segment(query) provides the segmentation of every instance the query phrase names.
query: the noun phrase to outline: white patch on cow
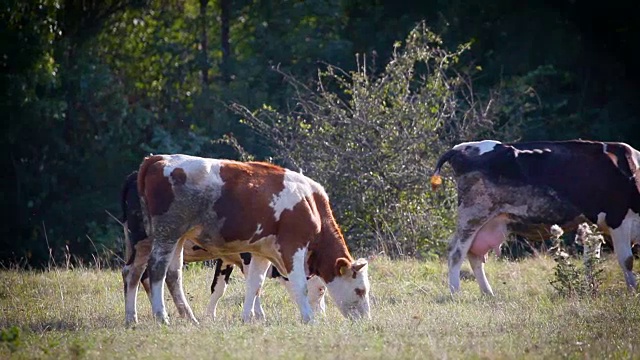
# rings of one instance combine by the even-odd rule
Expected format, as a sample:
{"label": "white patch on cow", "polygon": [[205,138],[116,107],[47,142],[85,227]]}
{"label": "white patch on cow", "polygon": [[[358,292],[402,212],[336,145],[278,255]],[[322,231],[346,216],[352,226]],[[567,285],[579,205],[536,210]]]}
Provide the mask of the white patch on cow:
{"label": "white patch on cow", "polygon": [[606,213],[602,212],[600,212],[597,216],[597,224],[600,228],[605,229],[607,229],[606,220]]}
{"label": "white patch on cow", "polygon": [[298,173],[285,169],[284,182],[284,188],[279,194],[274,194],[270,205],[274,210],[274,216],[277,222],[284,210],[291,210],[303,199],[307,197],[311,197],[314,192],[324,193],[324,189],[318,184]]}
{"label": "white patch on cow", "polygon": [[207,186],[220,186],[225,185],[220,174],[220,168],[224,165],[224,161],[219,159],[213,159],[196,157],[182,154],[177,154],[169,156],[167,155],[164,156],[168,163],[164,168],[163,175],[171,180],[170,174],[177,168],[183,169],[188,175],[187,182],[193,184],[207,184]]}
{"label": "white patch on cow", "polygon": [[166,311],[164,307],[164,281],[163,280],[151,283],[151,302],[153,314],[157,317],[156,318],[164,323],[168,323],[168,317]]}
{"label": "white patch on cow", "polygon": [[469,142],[465,142],[458,144],[453,147],[454,150],[459,150],[463,149],[467,147],[476,147],[479,151],[479,156],[487,152],[493,151],[496,146],[502,143],[494,140],[481,140],[483,141]]}
{"label": "white patch on cow", "polygon": [[313,312],[307,296],[308,292],[307,283],[306,266],[307,248],[304,247],[297,250],[293,256],[292,261],[292,271],[288,274],[289,284],[289,290],[298,306],[302,316],[303,322],[307,323],[313,320]]}
{"label": "white patch on cow", "polygon": [[623,145],[627,148],[627,151],[631,152],[631,156],[628,156],[627,159],[630,159],[633,163],[635,169],[638,169],[640,166],[639,164],[638,153],[634,148],[625,143],[620,143]]}
{"label": "white patch on cow", "polygon": [[256,232],[255,230],[254,235],[258,235],[262,233],[263,229],[262,224],[258,223],[257,225]]}
{"label": "white patch on cow", "polygon": [[631,289],[637,289],[637,283],[633,271],[626,268],[627,260],[628,262],[630,258],[633,265],[633,256],[631,248],[632,239],[637,237],[637,235],[631,232],[637,230],[635,223],[640,220],[640,216],[629,209],[621,225],[616,229],[611,228],[610,232],[613,243],[614,252],[623,271],[627,286]]}

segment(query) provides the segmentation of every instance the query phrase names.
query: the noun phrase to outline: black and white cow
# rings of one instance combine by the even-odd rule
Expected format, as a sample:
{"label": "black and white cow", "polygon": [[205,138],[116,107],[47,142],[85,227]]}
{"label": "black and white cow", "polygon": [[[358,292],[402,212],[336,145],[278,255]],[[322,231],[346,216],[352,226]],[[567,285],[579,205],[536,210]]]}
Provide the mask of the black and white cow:
{"label": "black and white cow", "polygon": [[[122,221],[124,225],[125,251],[126,263],[123,270],[125,292],[130,298],[132,289],[137,288],[128,277],[131,273],[131,269],[146,267],[151,246],[151,241],[144,228],[141,205],[137,185],[138,171],[133,171],[126,179],[123,185],[121,193]],[[211,295],[206,310],[205,315],[215,319],[219,300],[224,294],[234,267],[239,267],[243,273],[247,275],[252,257],[250,253],[233,254],[217,258],[209,252],[187,239],[184,246],[184,262],[192,262],[214,260],[215,269],[211,287]],[[308,297],[314,312],[322,314],[325,312],[325,304],[324,295],[327,288],[320,277],[312,276],[307,280]],[[260,302],[260,297],[256,296],[252,309],[248,303],[243,311],[243,320],[248,321],[254,316],[258,319],[264,319],[265,315]],[[289,281],[279,273],[273,265],[267,273],[268,277],[280,281],[290,293]],[[140,280],[148,296],[150,295],[150,287],[148,275],[148,271],[145,269]]]}
{"label": "black and white cow", "polygon": [[448,248],[449,284],[451,292],[458,292],[460,284],[460,267],[466,255],[483,293],[494,294],[483,271],[486,255],[490,249],[498,250],[507,235],[513,233],[532,239],[548,239],[550,226],[557,223],[566,231],[572,231],[582,222],[586,220],[598,225],[601,230],[612,237],[615,253],[629,288],[636,289],[631,243],[637,241],[640,218],[640,152],[625,143],[586,141],[579,140],[552,142],[502,143],[497,141],[486,140],[458,144],[441,156],[437,163],[432,181],[434,188],[440,184],[439,172],[447,161],[453,169],[458,191],[458,210],[457,227]]}

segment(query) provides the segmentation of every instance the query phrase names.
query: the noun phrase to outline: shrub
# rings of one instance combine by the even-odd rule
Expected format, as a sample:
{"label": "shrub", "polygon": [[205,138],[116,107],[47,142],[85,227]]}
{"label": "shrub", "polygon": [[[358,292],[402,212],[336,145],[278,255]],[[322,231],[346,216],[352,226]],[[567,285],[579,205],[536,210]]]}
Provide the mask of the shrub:
{"label": "shrub", "polygon": [[601,279],[602,268],[600,262],[600,253],[598,244],[603,243],[603,238],[601,234],[596,231],[597,226],[584,223],[579,225],[576,235],[575,242],[583,244],[583,266],[580,268],[574,265],[569,255],[562,240],[563,231],[556,225],[551,227],[552,239],[556,242],[553,248],[553,254],[556,265],[554,273],[554,278],[550,282],[551,284],[561,296],[567,297],[588,295],[593,296],[597,295],[598,290]]}
{"label": "shrub", "polygon": [[376,72],[375,57],[371,60],[364,56],[357,56],[357,69],[351,73],[330,65],[320,72],[317,81],[311,85],[302,83],[292,76],[276,69],[293,89],[296,94],[288,111],[279,111],[267,105],[254,111],[235,103],[231,108],[243,117],[243,122],[268,140],[272,147],[275,161],[311,176],[326,187],[340,222],[352,246],[384,252],[392,256],[443,254],[446,240],[453,228],[456,204],[454,187],[450,183],[437,193],[430,192],[428,178],[439,155],[459,140],[493,133],[490,105],[485,106],[474,94],[469,78],[460,71],[459,57],[470,46],[464,43],[452,51],[445,49],[440,38],[422,23],[412,30],[404,43],[395,43],[392,58],[382,71]]}

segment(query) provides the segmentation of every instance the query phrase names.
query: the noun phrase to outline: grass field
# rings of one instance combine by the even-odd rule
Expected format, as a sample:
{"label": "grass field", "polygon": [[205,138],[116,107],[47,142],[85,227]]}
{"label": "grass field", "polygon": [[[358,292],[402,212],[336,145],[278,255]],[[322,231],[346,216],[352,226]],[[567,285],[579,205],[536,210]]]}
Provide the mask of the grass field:
{"label": "grass field", "polygon": [[211,268],[191,267],[185,271],[185,287],[192,306],[202,324],[193,325],[176,317],[175,307],[168,301],[172,324],[168,326],[156,325],[151,316],[149,303],[144,292],[140,290],[138,305],[140,324],[134,329],[124,329],[124,305],[121,277],[119,271],[91,269],[36,271],[0,270],[0,358],[30,359],[45,358],[65,359],[84,358],[202,359],[223,358],[258,359],[283,358],[287,359],[438,358],[613,358],[617,359],[640,358],[640,297],[627,293],[619,268],[612,258],[607,258],[601,294],[595,298],[565,299],[557,296],[549,283],[553,275],[554,261],[545,257],[517,262],[490,260],[487,265],[489,278],[496,293],[495,298],[481,297],[476,281],[463,281],[462,292],[454,298],[448,295],[445,264],[440,262],[396,261],[380,258],[370,262],[373,320],[352,322],[342,318],[333,304],[328,300],[326,316],[313,325],[301,324],[297,310],[281,285],[272,280],[267,280],[262,301],[268,318],[265,323],[243,324],[240,319],[244,284],[240,274],[234,274],[227,293],[219,305],[218,318],[215,322],[202,319],[212,275]]}

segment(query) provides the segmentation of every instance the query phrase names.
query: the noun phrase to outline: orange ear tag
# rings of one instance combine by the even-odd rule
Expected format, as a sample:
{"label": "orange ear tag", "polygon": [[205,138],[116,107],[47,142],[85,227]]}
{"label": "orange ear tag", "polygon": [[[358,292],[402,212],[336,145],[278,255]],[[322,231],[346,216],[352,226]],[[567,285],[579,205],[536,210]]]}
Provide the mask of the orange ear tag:
{"label": "orange ear tag", "polygon": [[434,191],[442,184],[442,180],[441,176],[437,175],[433,175],[430,180],[432,188],[433,192]]}

